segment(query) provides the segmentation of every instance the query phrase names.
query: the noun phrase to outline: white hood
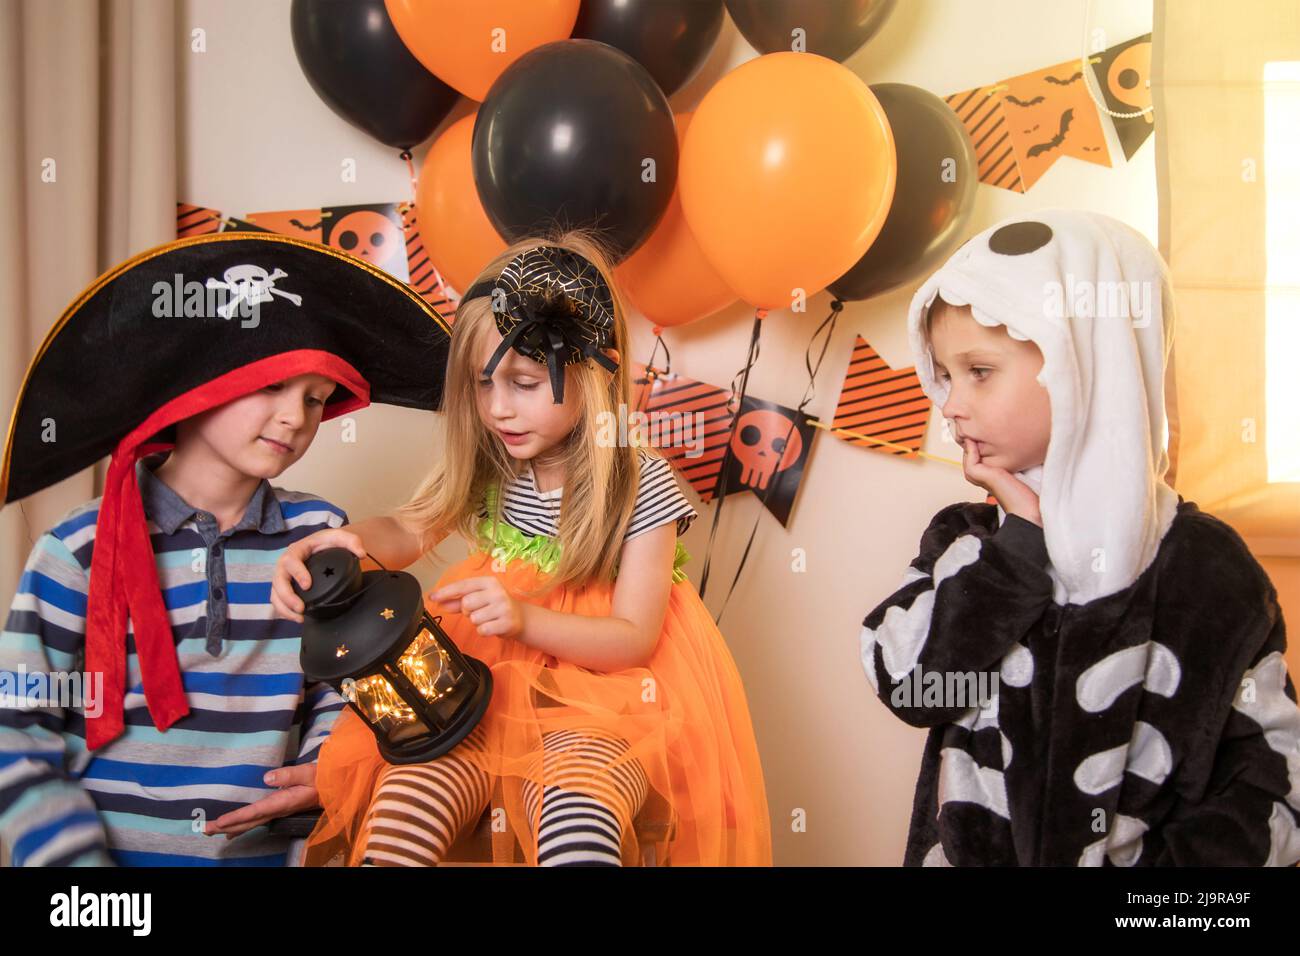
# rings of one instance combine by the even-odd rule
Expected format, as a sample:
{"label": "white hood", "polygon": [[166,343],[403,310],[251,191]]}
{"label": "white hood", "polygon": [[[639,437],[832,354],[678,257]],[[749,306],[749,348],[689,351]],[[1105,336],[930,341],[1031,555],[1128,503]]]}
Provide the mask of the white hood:
{"label": "white hood", "polygon": [[948,388],[935,378],[932,354],[924,333],[924,315],[937,294],[953,305],[970,305],[974,318],[986,327],[1005,326],[1012,337],[1034,342],[1045,358],[1038,380],[1048,390],[1052,421],[1045,463],[1018,475],[1038,492],[1056,602],[1081,604],[1126,588],[1150,565],[1176,511],[1177,495],[1163,480],[1169,463],[1165,450],[1164,372],[1173,332],[1173,304],[1166,265],[1145,237],[1125,224],[1100,214],[1067,210],[1041,210],[1028,219],[1003,222],[971,238],[915,293],[908,316],[909,338],[922,388],[939,408],[946,402]]}

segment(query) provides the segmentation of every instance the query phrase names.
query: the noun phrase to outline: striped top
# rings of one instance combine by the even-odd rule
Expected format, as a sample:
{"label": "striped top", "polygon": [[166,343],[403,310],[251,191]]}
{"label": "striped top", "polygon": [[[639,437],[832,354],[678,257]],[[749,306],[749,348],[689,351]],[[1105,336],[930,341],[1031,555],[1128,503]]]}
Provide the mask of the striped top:
{"label": "striped top", "polygon": [[86,750],[84,708],[94,711],[93,683],[75,699],[49,679],[67,675],[83,681],[86,604],[99,498],[75,509],[36,542],[22,576],[0,642],[0,833],[16,865],[101,864],[111,861],[123,865],[285,865],[289,839],[271,836],[264,825],[230,839],[203,834],[204,823],[273,793],[262,776],[277,767],[311,761],[344,703],[326,684],[305,685],[299,662],[302,625],[273,617],[269,584],[276,560],[287,545],[315,531],[347,523],[345,512],[315,496],[274,488],[263,479],[238,525],[220,532],[212,515],[192,509],[141,463],[137,470],[165,605],[169,615],[190,712],[164,732],[156,730],[145,703],[133,637],[128,627],[124,734],[92,753]]}
{"label": "striped top", "polygon": [[[640,474],[636,503],[623,541],[629,540],[671,521],[676,521],[678,537],[684,534],[699,514],[682,493],[669,461],[639,448]],[[538,492],[530,461],[524,471],[504,487],[502,499],[502,520],[527,534],[557,537],[563,488]],[[479,512],[480,517],[489,517],[486,505]]]}

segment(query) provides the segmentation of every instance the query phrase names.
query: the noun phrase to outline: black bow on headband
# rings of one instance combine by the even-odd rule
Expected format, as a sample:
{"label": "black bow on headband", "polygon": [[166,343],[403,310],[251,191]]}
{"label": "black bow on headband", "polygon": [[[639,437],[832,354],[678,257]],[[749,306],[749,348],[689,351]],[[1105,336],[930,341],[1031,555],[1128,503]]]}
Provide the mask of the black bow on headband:
{"label": "black bow on headband", "polygon": [[614,309],[611,291],[596,266],[580,254],[554,246],[538,246],[511,258],[496,280],[483,280],[469,289],[462,301],[490,294],[497,327],[503,339],[482,372],[490,378],[508,348],[547,366],[555,404],[563,403],[564,366],[591,358],[612,373],[619,365],[600,350],[614,345]]}

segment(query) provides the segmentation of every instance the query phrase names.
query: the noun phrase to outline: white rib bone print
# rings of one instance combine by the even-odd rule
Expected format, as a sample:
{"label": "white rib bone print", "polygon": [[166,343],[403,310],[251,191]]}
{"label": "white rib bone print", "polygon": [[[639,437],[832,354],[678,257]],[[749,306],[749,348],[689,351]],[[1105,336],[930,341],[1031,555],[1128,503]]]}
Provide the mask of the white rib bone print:
{"label": "white rib bone print", "polygon": [[[864,626],[860,633],[860,653],[862,665],[875,691],[879,692],[874,663],[874,650],[876,643],[880,643],[885,669],[896,682],[914,670],[928,636],[937,591],[943,581],[978,560],[981,547],[980,539],[972,535],[963,535],[952,542],[936,562],[933,571],[933,587],[921,593],[906,610],[896,606],[889,608],[879,626],[873,630]],[[904,586],[922,578],[923,573],[910,567],[904,578]]]}
{"label": "white rib bone print", "polygon": [[1098,713],[1108,709],[1123,691],[1142,681],[1145,690],[1170,698],[1180,683],[1181,671],[1177,659],[1169,648],[1157,642],[1151,641],[1115,652],[1084,671],[1076,681],[1076,697],[1080,706],[1089,713]]}
{"label": "white rib bone print", "polygon": [[1109,857],[1114,866],[1133,866],[1140,856],[1142,848],[1142,836],[1148,829],[1147,824],[1140,819],[1117,813],[1106,836],[1086,847],[1078,862],[1079,866],[1102,866],[1105,857]]}
{"label": "white rib bone print", "polygon": [[[1233,703],[1234,708],[1260,725],[1268,746],[1285,758],[1291,788],[1286,800],[1291,807],[1300,810],[1300,708],[1285,694],[1286,664],[1281,652],[1271,652],[1244,675]],[[1266,866],[1290,866],[1300,860],[1300,830],[1292,813],[1283,804],[1275,802],[1270,817],[1271,848]]]}
{"label": "white rib bone print", "polygon": [[[1158,642],[1150,641],[1114,652],[1084,671],[1076,681],[1076,701],[1088,713],[1103,713],[1129,688],[1141,684],[1144,690],[1168,698],[1174,695],[1181,681],[1181,668],[1170,648]],[[1080,762],[1073,775],[1075,784],[1084,794],[1097,795],[1119,786],[1126,771],[1156,784],[1163,783],[1172,769],[1172,751],[1166,738],[1155,726],[1138,720],[1127,743],[1091,755]],[[1139,819],[1116,813],[1105,836],[1084,849],[1078,862],[1079,866],[1100,866],[1107,857],[1115,866],[1133,866],[1140,857],[1147,825]]]}
{"label": "white rib bone print", "polygon": [[[1012,743],[999,726],[1000,692],[993,696],[986,708],[973,707],[964,712],[954,723],[973,732],[990,727],[999,728],[1002,752],[1002,769],[979,766],[971,755],[956,748],[942,749],[937,795],[940,812],[947,803],[960,802],[977,804],[1005,819],[1009,819],[1009,808],[1004,773],[1013,758]],[[1003,658],[999,672],[1000,680],[1012,686],[1022,687],[1029,685],[1034,669],[1032,656],[1025,646],[1017,643]],[[950,865],[940,844],[936,844],[926,855],[921,865]]]}

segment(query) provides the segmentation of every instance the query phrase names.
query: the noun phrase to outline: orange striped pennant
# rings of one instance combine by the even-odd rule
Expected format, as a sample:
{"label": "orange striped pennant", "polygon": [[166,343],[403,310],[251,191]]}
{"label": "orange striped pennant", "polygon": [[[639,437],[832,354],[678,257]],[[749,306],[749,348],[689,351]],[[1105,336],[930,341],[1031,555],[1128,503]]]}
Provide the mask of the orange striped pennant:
{"label": "orange striped pennant", "polygon": [[[634,408],[649,416],[653,413],[663,416],[673,413],[687,417],[692,428],[699,424],[704,435],[693,434],[689,442],[678,444],[657,444],[663,455],[692,486],[704,503],[712,500],[728,442],[734,413],[728,406],[729,390],[674,374],[657,374],[651,382],[646,382],[646,367],[642,362],[632,366]],[[667,427],[660,425],[660,437],[673,438],[672,434],[665,436]],[[702,454],[693,454],[702,447]]]}
{"label": "orange striped pennant", "polygon": [[924,393],[914,367],[891,369],[875,350],[859,335],[856,340],[831,427],[844,429],[907,447],[912,451],[906,452],[854,438],[839,432],[833,432],[845,441],[890,454],[911,457],[922,447],[930,415],[931,401]]}
{"label": "orange striped pennant", "polygon": [[176,234],[177,238],[214,233],[220,231],[222,216],[218,210],[178,201],[176,217]]}
{"label": "orange striped pennant", "polygon": [[1002,84],[993,84],[946,96],[946,101],[962,121],[972,142],[977,159],[978,177],[980,182],[1022,193],[1025,189],[1020,174],[1014,145],[1003,110],[1002,98],[995,92]]}
{"label": "orange striped pennant", "polygon": [[1098,110],[1084,83],[1080,60],[1073,60],[976,88],[949,95],[944,99],[964,124],[976,152],[979,181],[1024,194],[1063,155],[1106,166],[1111,165]]}
{"label": "orange striped pennant", "polygon": [[418,227],[415,206],[409,202],[400,205],[406,242],[409,277],[409,284],[450,322],[454,321],[455,311],[461,297],[443,278],[434,266],[426,251]]}

